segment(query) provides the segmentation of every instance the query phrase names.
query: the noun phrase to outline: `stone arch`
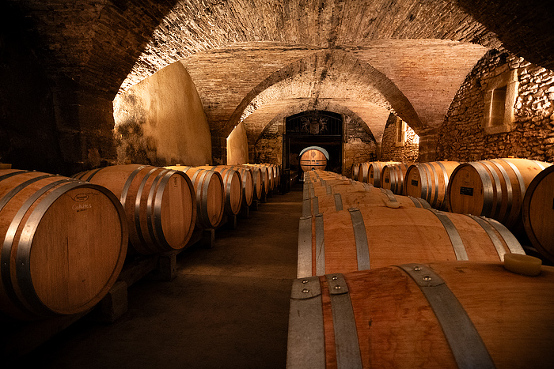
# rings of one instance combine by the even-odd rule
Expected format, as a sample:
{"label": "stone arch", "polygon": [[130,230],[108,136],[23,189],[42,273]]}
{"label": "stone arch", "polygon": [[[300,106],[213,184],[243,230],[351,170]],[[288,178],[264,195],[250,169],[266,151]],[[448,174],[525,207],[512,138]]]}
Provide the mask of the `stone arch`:
{"label": "stone arch", "polygon": [[[286,90],[291,84],[296,83],[296,91],[302,91],[291,97],[296,100],[308,100],[308,106],[317,104],[320,100],[343,101],[342,105],[349,105],[344,103],[349,94],[356,99],[351,102],[350,110],[355,112],[365,104],[376,106],[393,111],[414,128],[424,128],[422,123],[410,102],[392,81],[385,75],[367,63],[361,61],[354,57],[348,52],[341,50],[327,50],[315,52],[309,56],[293,62],[281,69],[273,73],[249,92],[234,111],[226,125],[222,129],[222,136],[226,137],[237,124],[265,105],[275,104],[278,100],[284,98]],[[385,125],[381,127],[370,127],[378,141]],[[326,83],[332,84],[337,94],[325,90]]]}

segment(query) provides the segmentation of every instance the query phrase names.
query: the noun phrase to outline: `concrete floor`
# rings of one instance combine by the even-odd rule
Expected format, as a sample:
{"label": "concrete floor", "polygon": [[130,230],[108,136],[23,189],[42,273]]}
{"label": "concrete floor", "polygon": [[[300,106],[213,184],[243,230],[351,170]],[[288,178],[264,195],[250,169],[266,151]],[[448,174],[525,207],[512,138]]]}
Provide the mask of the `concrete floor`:
{"label": "concrete floor", "polygon": [[178,277],[171,282],[140,281],[129,288],[129,311],[113,324],[100,324],[85,318],[77,322],[53,339],[17,362],[17,367],[64,368],[264,368],[285,368],[290,289],[296,274],[298,220],[301,214],[301,188],[298,184],[287,195],[275,194],[250,213],[250,219],[240,219],[235,230],[224,228],[217,231],[215,246],[211,249],[192,247],[179,254],[177,259]]}

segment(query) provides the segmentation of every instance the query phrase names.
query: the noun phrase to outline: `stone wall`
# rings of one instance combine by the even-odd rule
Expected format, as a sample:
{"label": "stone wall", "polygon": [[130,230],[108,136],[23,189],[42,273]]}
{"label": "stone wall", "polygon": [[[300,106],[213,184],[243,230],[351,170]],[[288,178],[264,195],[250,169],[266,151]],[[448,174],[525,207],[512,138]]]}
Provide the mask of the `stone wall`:
{"label": "stone wall", "polygon": [[343,163],[342,174],[351,178],[352,169],[352,165],[363,162],[376,160],[376,152],[377,148],[376,141],[364,122],[358,120],[348,116],[344,116],[344,122],[345,132],[343,144]]}
{"label": "stone wall", "polygon": [[[444,123],[440,128],[437,149],[437,158],[443,160],[472,161],[511,156],[551,162],[554,161],[554,119],[552,102],[554,98],[554,72],[530,63],[503,50],[490,50],[477,64],[460,88],[450,107]],[[484,102],[487,86],[491,80],[511,70],[517,70],[519,83],[516,101],[514,107],[514,119],[513,128],[510,132],[487,135],[481,125],[484,119]]]}
{"label": "stone wall", "polygon": [[403,144],[398,144],[396,139],[398,119],[395,115],[391,114],[387,122],[383,135],[381,147],[381,161],[395,161],[409,163],[418,161],[419,153],[419,137],[413,130],[411,127],[404,123],[405,127],[404,142]]}
{"label": "stone wall", "polygon": [[283,136],[285,120],[277,120],[263,131],[259,138],[254,145],[250,145],[249,150],[250,151],[249,158],[253,158],[253,163],[268,163],[281,165],[282,163]]}
{"label": "stone wall", "polygon": [[[342,174],[348,176],[351,174],[352,164],[367,161],[376,160],[376,144],[373,136],[363,121],[352,117],[343,115],[344,123],[343,147],[342,160]],[[262,162],[278,164],[282,164],[282,155],[284,124],[285,119],[274,123],[265,130],[255,144],[251,148],[250,158],[255,158],[255,162]],[[297,158],[291,158],[291,162],[299,159]]]}

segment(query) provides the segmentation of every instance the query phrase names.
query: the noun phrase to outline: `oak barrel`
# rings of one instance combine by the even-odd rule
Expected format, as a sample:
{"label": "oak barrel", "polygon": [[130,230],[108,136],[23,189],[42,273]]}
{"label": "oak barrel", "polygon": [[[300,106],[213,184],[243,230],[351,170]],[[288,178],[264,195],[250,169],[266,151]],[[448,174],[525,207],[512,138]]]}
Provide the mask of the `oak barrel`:
{"label": "oak barrel", "polygon": [[358,208],[362,206],[385,206],[394,208],[403,207],[412,207],[431,208],[425,200],[406,196],[395,195],[389,190],[378,188],[366,184],[366,188],[360,189],[353,185],[345,186],[314,187],[313,196],[304,198],[302,216],[308,216],[343,210],[353,208]]}
{"label": "oak barrel", "polygon": [[317,169],[323,170],[326,168],[328,159],[323,151],[319,148],[310,148],[302,153],[300,157],[300,166],[303,171],[306,172]]}
{"label": "oak barrel", "polygon": [[119,275],[126,256],[128,241],[128,229],[123,209],[117,198],[107,188],[66,177],[46,173],[8,169],[0,171],[0,233],[3,241],[1,257],[0,310],[10,316],[21,319],[32,319],[45,316],[77,314],[89,310],[107,294]]}
{"label": "oak barrel", "polygon": [[434,161],[436,162],[419,163],[413,164],[408,167],[405,178],[404,189],[404,194],[425,199],[434,208],[442,210],[446,210],[447,206],[447,190],[451,174],[460,163],[456,161]]}
{"label": "oak barrel", "polygon": [[197,214],[196,221],[196,226],[201,229],[216,228],[221,224],[223,217],[225,205],[225,193],[223,181],[221,174],[215,171],[206,169],[200,167],[180,166],[168,166],[167,168],[184,172],[189,176],[194,188],[196,195]]}
{"label": "oak barrel", "polygon": [[375,161],[377,162],[372,162],[369,164],[368,171],[368,180],[367,182],[375,186],[376,187],[382,187],[382,171],[384,166],[390,164],[398,164],[398,162],[385,162]]}
{"label": "oak barrel", "polygon": [[515,232],[521,223],[521,208],[526,190],[534,177],[551,164],[532,160],[512,158],[502,158],[461,164],[452,174],[448,190],[448,202],[450,211],[458,213],[466,213],[486,216],[496,219]]}
{"label": "oak barrel", "polygon": [[232,216],[236,215],[240,212],[242,205],[242,198],[243,194],[242,187],[242,180],[239,172],[226,166],[201,166],[202,169],[218,171],[222,177],[224,188],[224,195],[225,199],[224,210],[226,214]]}
{"label": "oak barrel", "polygon": [[551,310],[554,305],[554,267],[542,266],[538,276],[530,277],[510,272],[500,263],[443,262],[428,264],[409,263],[363,271],[298,279],[292,283],[288,330],[287,369],[346,368],[507,368],[550,368],[554,360],[554,317]]}
{"label": "oak barrel", "polygon": [[129,229],[130,242],[134,250],[142,254],[149,254],[182,249],[187,245],[194,229],[196,218],[196,200],[192,184],[188,176],[181,172],[154,166],[135,164],[109,166],[76,174],[74,177],[86,181],[106,187],[119,199],[125,211]]}
{"label": "oak barrel", "polygon": [[382,174],[381,187],[386,189],[390,189],[394,193],[400,195],[404,195],[404,181],[408,167],[412,164],[402,163],[398,163],[396,164],[388,164],[384,166],[382,170]]}
{"label": "oak barrel", "polygon": [[259,172],[261,181],[260,182],[261,190],[261,194],[259,198],[257,199],[262,199],[263,196],[269,194],[271,190],[271,185],[269,173],[267,167],[257,164],[244,164],[250,167],[256,168]]}
{"label": "oak barrel", "polygon": [[251,165],[245,164],[239,165],[251,171],[252,175],[253,187],[253,200],[260,200],[263,196],[264,188],[262,174],[260,168]]}
{"label": "oak barrel", "polygon": [[271,191],[275,190],[276,186],[277,186],[276,177],[276,170],[272,165],[266,164],[260,164],[267,168],[269,177],[270,177],[270,189]]}
{"label": "oak barrel", "polygon": [[532,181],[528,187],[523,201],[522,212],[522,217],[525,231],[531,243],[540,254],[554,264],[554,179],[554,166],[550,166],[539,173]]}
{"label": "oak barrel", "polygon": [[358,175],[357,179],[359,182],[363,182],[368,183],[369,177],[369,167],[371,163],[369,162],[364,162],[359,164]]}
{"label": "oak barrel", "polygon": [[432,209],[409,207],[363,206],[325,213],[314,216],[302,216],[299,222],[298,253],[298,277],[361,270],[416,261],[424,262],[464,260],[475,261],[500,261],[506,253],[524,254],[522,247],[510,231],[497,221],[490,219],[467,215],[443,212]]}
{"label": "oak barrel", "polygon": [[241,177],[242,185],[242,200],[244,206],[250,206],[254,198],[254,180],[253,171],[251,168],[239,165],[226,166],[239,172]]}
{"label": "oak barrel", "polygon": [[355,180],[358,180],[358,177],[361,163],[355,163],[352,165],[351,174],[351,178]]}

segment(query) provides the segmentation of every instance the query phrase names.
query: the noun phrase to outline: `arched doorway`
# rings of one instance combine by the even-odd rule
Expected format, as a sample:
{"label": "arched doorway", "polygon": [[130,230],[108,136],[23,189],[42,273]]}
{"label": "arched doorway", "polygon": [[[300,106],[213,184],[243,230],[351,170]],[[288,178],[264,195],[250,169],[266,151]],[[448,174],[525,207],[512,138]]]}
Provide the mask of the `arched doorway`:
{"label": "arched doorway", "polygon": [[342,172],[343,132],[343,118],[340,114],[328,111],[312,110],[293,115],[286,118],[286,129],[283,138],[283,166],[285,170],[290,170],[291,175],[300,172],[299,155],[304,148],[311,146],[318,146],[323,148],[329,153],[329,158],[326,170],[340,173]]}

